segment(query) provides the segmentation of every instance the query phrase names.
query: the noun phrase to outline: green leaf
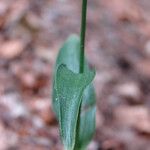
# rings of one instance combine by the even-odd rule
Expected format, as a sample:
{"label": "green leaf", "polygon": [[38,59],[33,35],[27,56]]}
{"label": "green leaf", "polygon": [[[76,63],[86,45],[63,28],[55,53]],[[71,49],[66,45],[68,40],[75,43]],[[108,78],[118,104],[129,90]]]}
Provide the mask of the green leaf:
{"label": "green leaf", "polygon": [[[83,74],[79,74],[80,51],[80,41],[78,37],[79,36],[73,35],[65,42],[58,55],[57,59],[54,73],[53,94],[53,108],[59,121],[61,137],[63,142],[65,146],[71,148],[68,150],[76,150],[85,149],[87,145],[90,141],[91,140],[95,130],[95,94],[93,86],[93,85],[89,83],[92,81],[91,74],[93,74],[88,67],[87,63],[85,60],[84,72]],[[61,65],[62,64],[66,64],[67,68]],[[75,99],[74,95],[78,96]],[[65,97],[63,94],[66,94]]]}
{"label": "green leaf", "polygon": [[81,111],[80,118],[77,129],[78,129],[77,132],[78,130],[76,137],[76,141],[75,150],[82,150],[86,149],[86,148],[88,144],[91,140],[93,136],[95,129],[95,121],[96,105],[95,107],[96,100],[94,88],[92,84],[91,84],[84,90],[83,97],[82,106]]}
{"label": "green leaf", "polygon": [[[76,73],[79,73],[80,61],[80,41],[78,36],[77,35],[74,35],[70,36],[64,44],[62,48],[60,49],[56,62],[55,72],[56,71],[58,66],[62,64],[64,64],[71,70]],[[87,66],[86,67],[87,69]]]}
{"label": "green leaf", "polygon": [[74,147],[76,135],[76,129],[79,112],[83,92],[86,86],[90,84],[90,83],[93,79],[95,74],[96,73],[92,72],[81,74],[74,73],[67,68],[66,66],[62,65],[61,64],[58,68],[56,75],[55,82],[55,87],[57,96],[57,100],[59,104],[59,109],[58,107],[59,112],[59,116],[60,130],[62,138],[64,144],[67,149],[72,150]]}

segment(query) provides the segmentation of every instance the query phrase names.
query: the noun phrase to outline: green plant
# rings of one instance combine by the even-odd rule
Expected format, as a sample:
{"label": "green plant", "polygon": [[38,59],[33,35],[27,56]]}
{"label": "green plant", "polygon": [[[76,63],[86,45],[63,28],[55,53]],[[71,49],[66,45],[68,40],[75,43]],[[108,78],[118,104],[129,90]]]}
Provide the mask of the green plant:
{"label": "green plant", "polygon": [[80,38],[75,35],[70,36],[61,48],[57,58],[54,72],[53,91],[53,108],[59,123],[60,129],[60,133],[62,141],[64,145],[65,150],[85,150],[88,144],[91,140],[95,130],[95,115],[96,109],[95,102],[96,104],[95,98],[95,94],[93,85],[91,83],[95,75],[95,72],[90,70],[84,55],[85,36],[86,30],[86,18],[87,0],[83,0],[82,7],[82,14],[81,33]]}

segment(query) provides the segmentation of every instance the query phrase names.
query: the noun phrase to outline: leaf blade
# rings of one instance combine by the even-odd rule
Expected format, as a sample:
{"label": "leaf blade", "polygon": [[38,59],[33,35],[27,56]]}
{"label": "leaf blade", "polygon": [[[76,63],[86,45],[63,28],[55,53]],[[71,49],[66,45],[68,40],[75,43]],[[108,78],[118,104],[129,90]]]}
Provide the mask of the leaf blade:
{"label": "leaf blade", "polygon": [[[76,146],[74,148],[72,147],[73,150],[85,149],[88,144],[92,138],[95,128],[95,110],[96,112],[95,103],[95,94],[94,89],[92,84],[89,84],[81,95],[83,94],[83,99],[81,100],[82,102],[79,107],[81,107],[81,116],[79,113],[79,109],[77,114],[78,116],[79,124],[77,125],[76,126],[77,134],[74,136],[76,136],[75,143],[72,144]],[[60,50],[59,54],[58,55],[55,68],[54,76],[55,78],[58,67],[62,64],[65,64],[69,69],[75,73],[77,73],[79,72],[80,52],[80,40],[78,36],[74,35],[70,37],[69,37]],[[57,109],[63,104],[56,102],[57,97],[56,84],[56,77],[53,84],[53,107],[57,117],[58,119],[60,115],[60,111]],[[87,74],[91,71],[90,70],[86,61],[85,59],[85,63],[84,68],[85,74]],[[85,125],[88,122],[92,122],[94,123],[89,126],[86,126],[88,128],[85,128]],[[81,133],[87,133],[85,134],[79,134]],[[62,125],[59,122],[60,126]],[[86,131],[90,131],[89,133]],[[77,129],[78,127],[78,131]]]}
{"label": "leaf blade", "polygon": [[60,110],[59,115],[60,130],[63,142],[66,147],[70,149],[73,149],[75,143],[76,131],[76,126],[78,117],[79,109],[81,104],[81,100],[82,94],[87,85],[91,84],[90,83],[93,79],[95,75],[95,73],[93,72],[89,72],[89,74],[76,74],[69,70],[66,66],[62,65],[61,64],[58,68],[56,75],[56,84],[57,98],[61,107],[58,109]]}

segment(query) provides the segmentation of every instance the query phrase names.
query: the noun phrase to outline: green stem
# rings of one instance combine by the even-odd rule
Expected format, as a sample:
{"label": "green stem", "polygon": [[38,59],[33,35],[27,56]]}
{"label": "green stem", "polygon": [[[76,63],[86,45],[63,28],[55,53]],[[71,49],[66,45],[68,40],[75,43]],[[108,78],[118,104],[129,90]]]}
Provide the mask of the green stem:
{"label": "green stem", "polygon": [[83,73],[84,71],[84,53],[85,49],[84,51],[85,47],[85,41],[86,27],[86,21],[87,7],[87,0],[83,0],[82,3],[82,12],[81,23],[81,27],[80,42],[80,73]]}

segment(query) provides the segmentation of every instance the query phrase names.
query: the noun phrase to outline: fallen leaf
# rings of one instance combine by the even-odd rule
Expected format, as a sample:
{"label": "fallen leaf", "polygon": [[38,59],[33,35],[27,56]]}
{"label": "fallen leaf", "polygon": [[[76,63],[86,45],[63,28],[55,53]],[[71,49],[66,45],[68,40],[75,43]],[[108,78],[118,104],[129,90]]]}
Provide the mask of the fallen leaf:
{"label": "fallen leaf", "polygon": [[14,39],[16,40],[5,41],[1,43],[0,50],[0,57],[7,59],[11,59],[16,57],[20,55],[24,49],[25,46],[23,42],[24,41],[18,40]]}
{"label": "fallen leaf", "polygon": [[138,131],[144,133],[142,132],[149,134],[150,134],[150,122],[149,111],[147,107],[141,106],[122,106],[118,107],[115,111],[115,117],[118,123],[125,127],[132,127]]}

